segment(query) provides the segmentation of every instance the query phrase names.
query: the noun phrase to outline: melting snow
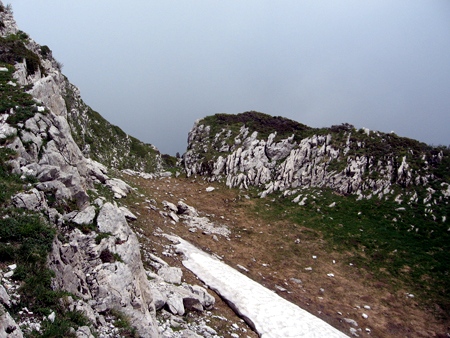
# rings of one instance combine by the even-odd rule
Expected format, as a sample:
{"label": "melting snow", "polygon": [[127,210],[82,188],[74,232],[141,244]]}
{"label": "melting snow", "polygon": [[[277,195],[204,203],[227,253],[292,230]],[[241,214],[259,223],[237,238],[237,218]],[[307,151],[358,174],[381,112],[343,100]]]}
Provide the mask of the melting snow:
{"label": "melting snow", "polygon": [[178,252],[184,253],[185,258],[182,264],[195,274],[210,288],[215,291],[228,301],[236,312],[249,323],[262,338],[277,337],[283,338],[296,337],[348,337],[324,321],[279,296],[274,292],[264,287],[227,265],[178,237],[165,235],[174,242]]}

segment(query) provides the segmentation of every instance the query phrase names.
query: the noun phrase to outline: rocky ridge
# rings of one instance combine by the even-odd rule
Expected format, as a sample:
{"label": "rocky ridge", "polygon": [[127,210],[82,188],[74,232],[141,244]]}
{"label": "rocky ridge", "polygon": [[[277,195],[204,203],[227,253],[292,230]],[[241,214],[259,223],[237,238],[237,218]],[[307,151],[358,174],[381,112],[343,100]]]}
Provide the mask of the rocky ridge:
{"label": "rocky ridge", "polygon": [[356,130],[353,126],[346,124],[329,128],[304,130],[304,127],[279,135],[275,127],[270,127],[263,131],[249,127],[241,117],[248,115],[253,119],[269,120],[268,124],[276,125],[277,119],[261,113],[247,112],[236,116],[236,122],[220,123],[220,114],[196,121],[189,134],[187,151],[183,156],[184,167],[188,176],[200,175],[211,181],[222,180],[230,187],[237,187],[245,189],[255,186],[261,189],[260,196],[264,197],[275,192],[281,192],[285,197],[294,195],[293,202],[302,203],[302,189],[314,187],[331,189],[340,194],[356,194],[359,199],[382,198],[392,198],[409,203],[417,203],[420,197],[430,209],[441,201],[448,199],[449,184],[446,176],[438,173],[448,167],[448,151],[443,148],[434,148],[413,140],[366,129]]}

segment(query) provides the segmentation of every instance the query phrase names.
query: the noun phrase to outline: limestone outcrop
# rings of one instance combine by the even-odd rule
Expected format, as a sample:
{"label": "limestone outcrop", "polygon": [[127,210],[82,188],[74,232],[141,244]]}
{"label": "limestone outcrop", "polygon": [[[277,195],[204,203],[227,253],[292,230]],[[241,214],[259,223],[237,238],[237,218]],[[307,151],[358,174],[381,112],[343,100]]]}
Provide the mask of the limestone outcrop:
{"label": "limestone outcrop", "polygon": [[[443,158],[442,151],[412,140],[365,129],[357,130],[351,126],[337,126],[327,129],[294,130],[291,134],[278,135],[274,127],[270,133],[265,130],[266,137],[242,123],[236,123],[231,127],[204,119],[196,121],[188,136],[188,148],[183,157],[184,167],[188,176],[200,175],[211,181],[222,180],[230,187],[236,187],[247,189],[251,186],[257,186],[262,190],[261,197],[276,192],[283,192],[285,196],[298,195],[302,188],[319,187],[329,188],[341,194],[355,194],[362,198],[392,196],[396,191],[395,187],[409,188],[408,198],[414,198],[414,188],[428,188],[428,182],[435,178],[433,168],[437,169]],[[251,112],[252,116],[259,114],[268,119],[264,114]],[[445,194],[443,189],[438,196]],[[215,123],[214,130],[211,126]]]}
{"label": "limestone outcrop", "polygon": [[[108,176],[107,168],[82,152],[74,137],[73,126],[68,122],[69,114],[66,89],[69,85],[58,64],[51,56],[51,52],[43,53],[43,48],[18,30],[10,10],[0,3],[0,31],[5,52],[15,63],[2,68],[3,76],[10,79],[6,85],[10,93],[8,103],[10,107],[0,113],[0,141],[3,147],[12,150],[8,164],[13,172],[24,179],[24,189],[13,196],[11,202],[14,207],[40,213],[45,221],[51,223],[57,232],[48,262],[50,269],[56,272],[51,284],[55,290],[64,290],[73,294],[65,300],[67,308],[82,312],[103,337],[113,336],[106,318],[114,311],[118,311],[126,316],[142,337],[159,337],[155,314],[155,308],[149,282],[141,260],[139,243],[136,236],[129,226],[124,213],[118,206],[101,198],[94,201],[87,192],[95,192],[95,186],[103,185],[119,198],[125,197],[132,189],[122,181]],[[20,328],[2,307],[0,336],[21,336]],[[13,53],[17,51],[7,41],[16,41],[28,52],[23,59]],[[77,336],[92,336],[89,327],[80,327]],[[9,305],[7,292],[2,298],[7,311]],[[55,321],[54,312],[47,320]],[[35,329],[39,332],[41,325],[36,323]],[[10,34],[22,34],[13,39]],[[78,118],[83,119],[81,112],[77,112]],[[4,323],[7,331],[3,331]]]}
{"label": "limestone outcrop", "polygon": [[106,202],[100,209],[97,222],[99,233],[107,233],[106,237],[98,241],[98,233],[94,232],[85,235],[77,229],[68,234],[67,243],[62,243],[56,238],[49,261],[51,269],[56,272],[56,277],[53,281],[55,288],[67,290],[82,300],[77,306],[83,308],[86,313],[90,314],[90,319],[95,323],[100,323],[105,321],[103,317],[109,311],[114,310],[121,311],[130,319],[130,323],[137,329],[141,336],[148,337],[157,337],[157,325],[155,325],[155,308],[149,284],[140,257],[139,243],[136,236],[129,227],[124,215],[116,205]]}
{"label": "limestone outcrop", "polygon": [[[155,337],[159,336],[155,316],[155,308],[150,287],[140,256],[140,247],[136,236],[129,226],[122,210],[116,205],[109,203],[92,204],[87,192],[103,182],[119,198],[125,196],[132,189],[122,181],[108,177],[105,167],[95,161],[86,159],[71,136],[69,125],[64,116],[54,114],[51,110],[45,113],[38,113],[15,127],[7,123],[8,117],[18,113],[13,110],[2,116],[1,128],[9,132],[2,140],[8,139],[6,146],[17,154],[9,162],[14,173],[27,177],[33,177],[37,182],[32,189],[13,195],[12,202],[15,207],[42,213],[57,227],[65,240],[55,239],[52,252],[49,258],[49,266],[55,273],[53,288],[67,291],[78,297],[77,301],[70,299],[68,306],[78,310],[88,317],[101,333],[106,324],[105,316],[111,311],[117,310],[126,315],[142,337]],[[95,231],[86,234],[75,228],[66,227],[70,222],[80,225],[86,224],[95,226]],[[108,234],[97,244],[98,236],[103,233]],[[12,327],[9,317],[1,317]],[[61,214],[61,208],[69,211]]]}

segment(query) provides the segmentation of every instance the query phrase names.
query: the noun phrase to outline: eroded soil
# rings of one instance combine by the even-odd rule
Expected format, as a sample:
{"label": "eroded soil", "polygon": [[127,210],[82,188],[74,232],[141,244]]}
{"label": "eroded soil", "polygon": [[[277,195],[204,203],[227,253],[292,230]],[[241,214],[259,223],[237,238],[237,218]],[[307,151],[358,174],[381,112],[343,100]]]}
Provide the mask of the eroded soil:
{"label": "eroded soil", "polygon": [[[246,192],[230,189],[218,183],[207,183],[200,179],[184,178],[161,178],[148,180],[123,174],[123,178],[137,190],[119,203],[125,204],[139,219],[131,224],[141,236],[141,243],[171,265],[183,268],[185,282],[202,284],[196,277],[181,265],[182,257],[176,255],[166,256],[170,242],[159,233],[176,234],[207,252],[217,254],[228,264],[290,301],[317,316],[349,335],[352,327],[360,337],[446,337],[450,325],[437,319],[433,311],[422,306],[401,287],[394,288],[387,282],[374,279],[370,272],[347,263],[352,254],[333,251],[319,232],[308,227],[291,224],[280,216],[278,221],[267,223],[253,210],[254,198],[247,198]],[[164,210],[163,200],[176,204],[181,200],[197,209],[201,216],[207,216],[214,224],[226,225],[231,231],[229,238],[204,234],[199,231],[193,232],[181,221],[175,224],[159,213]],[[229,330],[228,323],[240,321],[228,306],[216,296],[217,301],[213,314],[229,318],[230,322],[219,321],[209,324],[223,334]],[[257,337],[247,326],[247,332],[240,332],[241,337]],[[153,210],[148,206],[153,198],[159,210]],[[216,189],[211,192],[205,191],[210,185]],[[356,321],[358,326],[351,325],[348,319]],[[241,269],[237,265],[247,268],[248,272]]]}

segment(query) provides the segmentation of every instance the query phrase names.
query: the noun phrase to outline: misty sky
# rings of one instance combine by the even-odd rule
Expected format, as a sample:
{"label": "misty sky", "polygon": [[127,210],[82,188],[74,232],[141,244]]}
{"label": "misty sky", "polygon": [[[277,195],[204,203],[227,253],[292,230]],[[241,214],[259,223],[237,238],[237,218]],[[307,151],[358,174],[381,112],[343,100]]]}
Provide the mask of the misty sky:
{"label": "misty sky", "polygon": [[156,145],[161,152],[173,155],[185,152],[188,133],[196,119],[221,112],[233,114],[251,110],[287,117],[313,127],[324,127],[345,122],[385,132],[395,131],[399,135],[436,145],[450,145],[450,1],[446,0],[335,0],[325,1],[207,0],[171,1],[134,0],[130,1],[96,0],[59,1],[55,0],[3,0],[4,4],[11,3],[18,26],[39,43],[50,47],[55,58],[64,64],[63,73],[80,89],[83,100],[108,120],[142,141]]}

